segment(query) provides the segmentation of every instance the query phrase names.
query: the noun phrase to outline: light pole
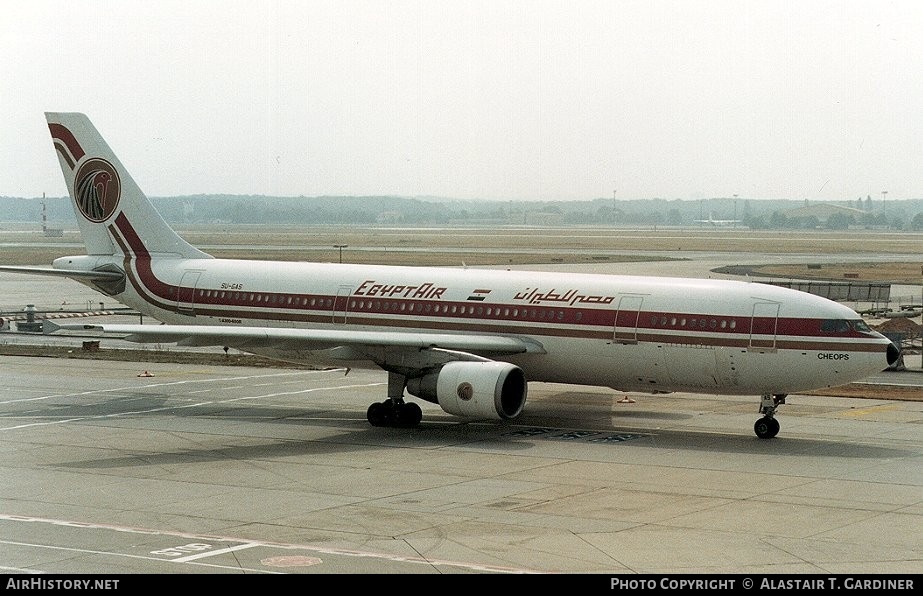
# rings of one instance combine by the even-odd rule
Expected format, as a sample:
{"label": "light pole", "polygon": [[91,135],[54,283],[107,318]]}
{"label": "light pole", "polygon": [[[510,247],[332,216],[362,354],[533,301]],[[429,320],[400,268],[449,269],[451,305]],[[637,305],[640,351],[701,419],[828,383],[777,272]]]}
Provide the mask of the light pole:
{"label": "light pole", "polygon": [[348,245],[342,244],[338,244],[333,247],[339,249],[339,263],[342,264],[342,252],[344,248],[348,247]]}

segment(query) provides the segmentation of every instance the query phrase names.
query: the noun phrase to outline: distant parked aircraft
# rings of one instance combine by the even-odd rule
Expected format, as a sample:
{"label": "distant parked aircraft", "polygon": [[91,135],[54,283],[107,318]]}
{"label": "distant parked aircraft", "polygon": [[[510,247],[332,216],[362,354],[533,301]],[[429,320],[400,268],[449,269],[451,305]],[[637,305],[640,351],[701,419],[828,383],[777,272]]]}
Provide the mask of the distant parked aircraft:
{"label": "distant parked aircraft", "polygon": [[708,219],[699,219],[693,220],[697,223],[706,223],[716,227],[721,226],[725,226],[734,225],[742,223],[742,220],[734,219],[715,219],[712,212],[712,214],[710,214]]}

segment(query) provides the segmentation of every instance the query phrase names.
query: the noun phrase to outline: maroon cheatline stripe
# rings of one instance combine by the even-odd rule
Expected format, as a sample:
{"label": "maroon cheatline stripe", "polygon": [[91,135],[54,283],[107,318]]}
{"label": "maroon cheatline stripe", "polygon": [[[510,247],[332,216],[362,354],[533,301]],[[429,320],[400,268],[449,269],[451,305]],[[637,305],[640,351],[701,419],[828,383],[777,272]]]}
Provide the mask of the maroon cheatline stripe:
{"label": "maroon cheatline stripe", "polygon": [[120,212],[115,221],[115,226],[124,238],[125,242],[123,249],[129,249],[126,255],[150,258],[150,254],[139,237],[123,211]]}
{"label": "maroon cheatline stripe", "polygon": [[[147,289],[139,280],[137,269],[140,263],[145,263],[149,270],[151,258],[142,244],[140,248],[145,255],[133,259],[133,254],[126,242],[115,225],[110,224],[108,229],[111,236],[116,242],[125,256],[123,266],[127,277],[132,286],[141,298],[153,306],[169,311],[177,311],[178,309],[175,303],[165,303],[150,295]],[[122,212],[116,217],[117,222],[121,221],[124,226],[130,227]]]}
{"label": "maroon cheatline stripe", "polygon": [[[165,283],[158,279],[152,270],[150,254],[123,212],[120,212],[115,221],[115,225],[121,233],[127,246],[120,244],[129,260],[134,255],[133,263],[140,282],[149,293],[156,297],[173,303],[177,301],[187,303],[192,302],[192,288],[183,289],[177,286]],[[169,310],[179,310],[175,304],[160,306]]]}
{"label": "maroon cheatline stripe", "polygon": [[60,141],[65,144],[75,160],[78,161],[85,155],[85,153],[71,132],[67,128],[60,124],[54,123],[49,123],[49,129],[53,138]]}

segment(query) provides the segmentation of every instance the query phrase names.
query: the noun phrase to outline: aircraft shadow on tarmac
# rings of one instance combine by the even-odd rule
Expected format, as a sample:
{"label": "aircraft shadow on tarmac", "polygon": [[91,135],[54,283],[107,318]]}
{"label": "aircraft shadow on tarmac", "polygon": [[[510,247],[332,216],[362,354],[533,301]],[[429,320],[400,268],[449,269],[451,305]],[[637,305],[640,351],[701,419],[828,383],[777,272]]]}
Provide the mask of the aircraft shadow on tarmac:
{"label": "aircraft shadow on tarmac", "polygon": [[[131,454],[57,464],[65,468],[98,469],[249,459],[315,457],[330,453],[378,450],[382,448],[411,449],[471,448],[521,452],[536,448],[543,442],[581,443],[615,449],[655,449],[738,454],[870,459],[916,457],[916,452],[852,442],[842,444],[836,440],[781,436],[770,441],[757,439],[744,428],[738,433],[692,429],[665,429],[633,428],[618,424],[622,414],[609,412],[608,421],[603,422],[600,415],[605,408],[593,404],[584,417],[578,408],[562,428],[555,404],[538,402],[516,423],[485,421],[462,421],[437,411],[428,412],[420,426],[412,429],[370,427],[364,413],[341,408],[279,407],[262,404],[202,404],[179,402],[172,395],[127,394],[92,404],[48,404],[47,411],[56,419],[86,419],[85,424],[110,423],[114,420],[177,419],[200,419],[205,426],[214,419],[216,428],[209,432],[216,444],[211,447],[199,437],[195,439],[197,447],[180,449],[166,442],[161,452],[147,439],[143,452],[134,449]],[[317,438],[301,439],[290,427],[325,429]],[[266,437],[267,427],[248,433],[247,423],[269,425],[268,430],[285,428],[278,437]],[[169,428],[170,434],[185,433],[197,435],[206,430],[204,426],[191,427]],[[139,423],[139,432],[159,432],[167,429]],[[239,437],[241,445],[228,445]],[[680,413],[670,418],[686,418]],[[234,422],[230,428],[224,422]]]}

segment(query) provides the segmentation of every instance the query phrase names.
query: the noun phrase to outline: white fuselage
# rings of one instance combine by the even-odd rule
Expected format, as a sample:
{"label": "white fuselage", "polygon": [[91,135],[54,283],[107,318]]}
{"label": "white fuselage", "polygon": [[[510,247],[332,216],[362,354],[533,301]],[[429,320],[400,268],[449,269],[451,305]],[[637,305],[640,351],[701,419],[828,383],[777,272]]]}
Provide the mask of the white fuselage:
{"label": "white fuselage", "polygon": [[[525,354],[496,358],[522,367],[528,380],[614,387],[623,390],[655,392],[685,390],[727,394],[781,394],[844,384],[885,369],[888,339],[864,327],[859,316],[847,307],[813,295],[766,284],[733,281],[460,269],[374,266],[209,259],[161,259],[100,257],[95,267],[107,261],[126,270],[128,282],[118,300],[165,323],[195,325],[334,328],[371,331],[423,331],[502,335],[528,338],[544,347],[543,354]],[[324,353],[275,350],[265,353],[283,358],[324,363]]]}

